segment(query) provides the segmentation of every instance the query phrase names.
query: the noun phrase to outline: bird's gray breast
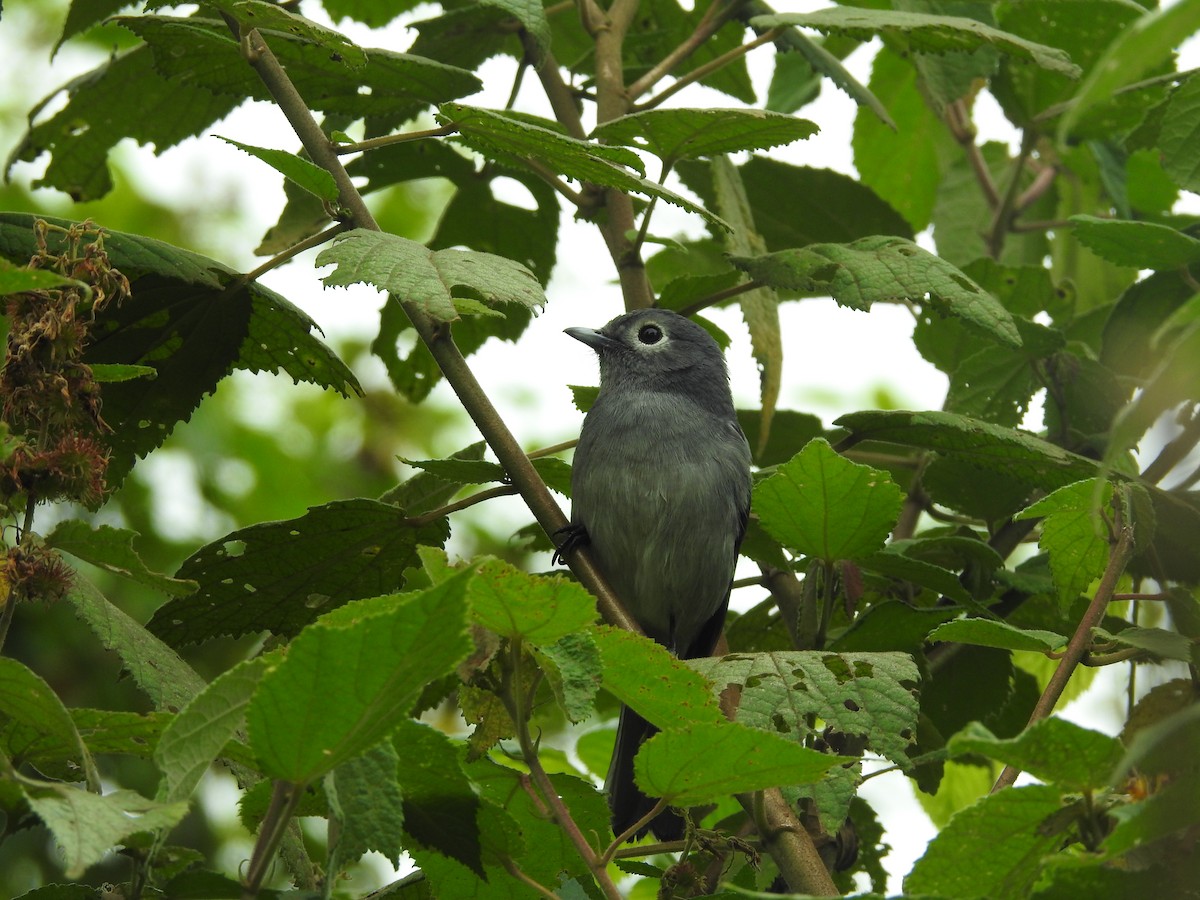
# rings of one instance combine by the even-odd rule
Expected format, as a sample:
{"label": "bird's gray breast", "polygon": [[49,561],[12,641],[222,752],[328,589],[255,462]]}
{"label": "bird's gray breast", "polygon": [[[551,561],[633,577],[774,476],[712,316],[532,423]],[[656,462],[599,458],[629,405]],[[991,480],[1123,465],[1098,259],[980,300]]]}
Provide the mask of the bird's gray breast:
{"label": "bird's gray breast", "polygon": [[625,605],[649,636],[677,651],[684,651],[726,598],[736,562],[737,545],[750,501],[749,448],[735,423],[676,395],[644,392],[633,402],[605,402],[603,396],[588,414],[575,455],[572,494],[572,521],[585,527],[597,563]]}

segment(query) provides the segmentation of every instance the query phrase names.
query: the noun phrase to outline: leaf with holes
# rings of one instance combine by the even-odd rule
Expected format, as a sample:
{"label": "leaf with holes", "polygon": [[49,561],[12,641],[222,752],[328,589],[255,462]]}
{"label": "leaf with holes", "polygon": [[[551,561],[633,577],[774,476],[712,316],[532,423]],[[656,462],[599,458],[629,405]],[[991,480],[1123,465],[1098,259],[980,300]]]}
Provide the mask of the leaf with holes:
{"label": "leaf with holes", "polygon": [[235,532],[200,549],[182,565],[178,575],[200,583],[196,594],[171,601],[158,609],[146,627],[174,646],[225,636],[264,631],[293,636],[322,613],[353,600],[396,591],[404,585],[403,570],[418,564],[417,545],[442,546],[449,533],[445,518],[416,527],[409,524],[404,511],[392,505],[360,498],[335,502],[310,509],[304,516],[289,521],[261,523]]}
{"label": "leaf with holes", "polygon": [[336,237],[332,246],[322,251],[317,260],[318,265],[336,265],[336,269],[322,279],[327,286],[343,286],[366,282],[395,295],[402,301],[414,303],[430,316],[441,321],[453,321],[463,313],[478,313],[480,309],[469,305],[469,301],[482,301],[490,306],[513,302],[532,310],[540,309],[546,302],[541,285],[526,267],[512,260],[488,253],[450,249],[434,251],[417,242],[394,235],[363,229],[356,229]]}

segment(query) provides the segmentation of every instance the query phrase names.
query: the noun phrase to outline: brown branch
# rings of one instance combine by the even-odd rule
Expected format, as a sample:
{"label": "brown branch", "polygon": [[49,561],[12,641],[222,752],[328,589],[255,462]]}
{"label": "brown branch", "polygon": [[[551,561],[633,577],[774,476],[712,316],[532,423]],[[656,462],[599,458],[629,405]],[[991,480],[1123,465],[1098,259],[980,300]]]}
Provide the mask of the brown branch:
{"label": "brown branch", "polygon": [[1000,204],[1000,198],[989,168],[979,147],[975,142],[976,134],[964,101],[960,99],[946,105],[944,116],[947,126],[955,140],[963,149],[990,208],[994,209]]}
{"label": "brown branch", "polygon": [[320,245],[352,227],[345,223],[338,222],[323,231],[304,239],[289,247],[246,274],[241,276],[230,284],[240,286],[255,280],[273,269],[278,267],[304,251]]}
{"label": "brown branch", "polygon": [[[1115,537],[1110,546],[1110,558],[1094,596],[1072,636],[1060,661],[1030,716],[1026,728],[1049,716],[1061,697],[1074,671],[1084,657],[1092,640],[1092,631],[1102,620],[1113,597],[1116,586],[1133,552],[1133,528],[1124,522],[1119,497],[1114,500],[1114,527]],[[1020,773],[1018,768],[1011,765],[1005,767],[992,789],[992,793],[1012,785]]]}
{"label": "brown branch", "polygon": [[404,143],[430,138],[445,136],[456,133],[459,129],[455,123],[450,123],[441,127],[419,131],[388,135],[348,144],[334,144],[335,152],[339,155],[346,155],[359,152],[363,152]]}
{"label": "brown branch", "polygon": [[[445,377],[544,531],[551,536],[569,525],[568,520],[475,377],[452,338],[449,327],[434,321],[415,305],[402,299],[401,305]],[[321,129],[284,70],[259,33],[253,29],[242,36],[234,19],[225,19],[242,45],[244,54],[295,131],[313,162],[331,172],[338,187],[340,200],[357,227],[377,231],[381,230],[339,158],[336,149]],[[595,596],[602,616],[613,625],[640,633],[637,623],[624,609],[600,573],[585,547],[573,552],[568,563],[582,584]]]}
{"label": "brown branch", "polygon": [[[635,100],[648,91],[704,45],[732,16],[738,4],[724,0],[713,0],[691,34],[646,73],[627,88],[629,100]],[[782,27],[774,31],[782,32]]]}
{"label": "brown branch", "polygon": [[1188,456],[1200,441],[1200,413],[1196,413],[1186,424],[1180,434],[1165,445],[1157,456],[1141,473],[1141,478],[1149,483],[1156,484],[1169,474],[1176,465]]}
{"label": "brown branch", "polygon": [[809,833],[798,820],[791,808],[778,789],[770,789],[758,795],[738,795],[737,800],[756,822],[764,849],[772,855],[791,891],[815,896],[834,897],[841,895],[824,864]]}
{"label": "brown branch", "polygon": [[1036,139],[1036,133],[1027,129],[1023,134],[1021,148],[1012,166],[1010,179],[999,205],[995,210],[987,238],[988,254],[994,259],[999,259],[1008,233],[1016,214],[1015,206],[1020,190],[1021,176],[1025,166],[1029,159]]}
{"label": "brown branch", "polygon": [[751,280],[714,293],[679,310],[679,314],[689,317],[702,310],[732,298],[764,286],[761,282]]}
{"label": "brown branch", "polygon": [[273,785],[272,795],[266,812],[262,820],[243,886],[242,895],[243,900],[255,900],[295,809],[303,792],[302,786],[283,780],[276,780]]}
{"label": "brown branch", "polygon": [[[768,30],[754,39],[731,50],[706,63],[699,66],[677,79],[672,85],[642,103],[633,105],[633,110],[639,112],[657,107],[680,91],[747,54],[758,47],[776,40],[785,29],[779,27]],[[632,86],[629,91],[631,96],[638,96]]]}

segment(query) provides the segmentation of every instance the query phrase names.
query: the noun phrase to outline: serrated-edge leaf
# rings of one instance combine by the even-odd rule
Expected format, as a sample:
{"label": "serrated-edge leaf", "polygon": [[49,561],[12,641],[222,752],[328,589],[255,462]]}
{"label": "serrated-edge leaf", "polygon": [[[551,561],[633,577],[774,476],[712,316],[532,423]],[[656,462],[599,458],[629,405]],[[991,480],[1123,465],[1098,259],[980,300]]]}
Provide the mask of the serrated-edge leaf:
{"label": "serrated-edge leaf", "polygon": [[944,623],[933,629],[926,638],[931,642],[945,641],[1004,649],[1043,652],[1057,650],[1066,645],[1068,637],[1046,630],[1020,628],[1006,622],[981,618],[968,618]]}
{"label": "serrated-edge leaf", "polygon": [[592,137],[649,150],[669,165],[677,161],[747,150],[765,150],[810,137],[819,130],[815,123],[789,115],[756,109],[693,109],[672,108],[648,110],[620,117],[601,124],[592,132]]}
{"label": "serrated-edge leaf", "polygon": [[243,143],[220,135],[213,135],[219,139],[262,161],[299,186],[323,200],[336,201],[340,195],[333,177],[328,171],[293,153],[277,149],[260,147]]}
{"label": "serrated-edge leaf", "polygon": [[70,519],[59,523],[45,538],[46,544],[92,564],[107,571],[173,596],[185,596],[195,591],[198,586],[194,581],[174,578],[150,571],[133,546],[133,541],[137,536],[136,532],[107,525],[92,527],[82,520]]}

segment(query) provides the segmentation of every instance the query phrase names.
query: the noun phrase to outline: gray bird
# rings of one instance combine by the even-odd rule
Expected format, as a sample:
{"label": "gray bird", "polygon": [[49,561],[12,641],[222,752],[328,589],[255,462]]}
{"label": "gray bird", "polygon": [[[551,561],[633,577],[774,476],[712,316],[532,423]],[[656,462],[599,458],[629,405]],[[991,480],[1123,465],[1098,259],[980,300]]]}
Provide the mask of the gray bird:
{"label": "gray bird", "polygon": [[[751,495],[750,450],[735,416],[724,357],[714,339],[700,326],[671,311],[648,309],[623,314],[599,329],[573,327],[565,332],[598,352],[601,389],[583,424],[573,464],[571,527],[560,553],[586,541],[601,572],[647,635],[683,659],[710,655],[723,627],[739,547],[746,527]],[[614,834],[620,834],[649,811],[654,802],[634,786],[632,758],[655,728],[627,707],[622,709],[612,761],[606,780]],[[661,841],[680,838],[684,820],[671,812],[658,817],[650,827]]]}

